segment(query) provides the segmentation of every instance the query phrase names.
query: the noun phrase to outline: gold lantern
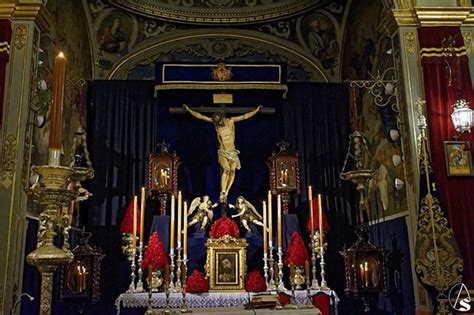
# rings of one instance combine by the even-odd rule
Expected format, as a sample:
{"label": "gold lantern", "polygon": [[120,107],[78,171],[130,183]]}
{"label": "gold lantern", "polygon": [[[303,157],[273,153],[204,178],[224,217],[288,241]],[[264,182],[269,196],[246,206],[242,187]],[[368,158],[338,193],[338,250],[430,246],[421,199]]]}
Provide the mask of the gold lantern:
{"label": "gold lantern", "polygon": [[273,194],[280,194],[282,199],[282,208],[284,213],[288,215],[289,209],[290,195],[295,193],[300,194],[299,182],[300,182],[299,166],[298,162],[299,158],[297,153],[293,154],[288,151],[288,143],[283,141],[277,143],[280,152],[276,153],[273,152],[269,159],[268,165],[270,169],[270,189]]}
{"label": "gold lantern", "polygon": [[155,154],[150,154],[149,158],[148,177],[148,191],[153,195],[157,196],[160,202],[160,215],[166,215],[166,203],[168,194],[177,195],[178,187],[178,168],[180,164],[179,160],[180,158],[174,153],[169,153],[169,144],[163,142],[158,145],[159,149],[159,153]]}

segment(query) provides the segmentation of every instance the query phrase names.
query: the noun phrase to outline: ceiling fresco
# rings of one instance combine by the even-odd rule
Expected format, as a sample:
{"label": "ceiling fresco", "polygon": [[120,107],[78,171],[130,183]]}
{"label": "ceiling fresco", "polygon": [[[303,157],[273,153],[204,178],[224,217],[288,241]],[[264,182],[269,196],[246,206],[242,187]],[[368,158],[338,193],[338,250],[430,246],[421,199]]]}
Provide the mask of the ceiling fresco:
{"label": "ceiling fresco", "polygon": [[[94,58],[94,78],[139,78],[148,78],[153,75],[154,67],[153,57],[157,59],[194,61],[211,60],[230,62],[244,61],[251,62],[258,61],[287,62],[290,81],[308,81],[337,82],[340,78],[342,43],[344,26],[351,0],[193,0],[194,5],[186,6],[192,0],[82,0],[89,26],[92,54]],[[252,8],[252,14],[263,8],[282,9],[280,18],[252,23],[240,23],[236,20],[230,25],[204,23],[199,25],[194,23],[151,16],[144,12],[122,5],[126,2],[136,5],[147,2],[164,8],[168,6],[187,10],[188,17],[206,11],[225,16],[225,12],[246,12],[244,8]],[[213,45],[203,42],[192,42],[196,38],[212,41]],[[298,11],[291,11],[298,4],[305,8]],[[257,15],[251,14],[249,9],[248,14],[255,20]],[[228,40],[226,45],[214,45]],[[212,46],[220,49],[206,49]],[[296,59],[305,60],[302,64]],[[116,67],[125,67],[119,71]],[[210,35],[204,39],[203,34]],[[134,59],[135,65],[129,63]],[[148,51],[153,46],[153,52]]]}
{"label": "ceiling fresco", "polygon": [[231,24],[242,23],[246,24],[277,19],[286,16],[293,15],[318,6],[326,5],[331,0],[111,0],[110,2],[128,10],[151,17],[196,24]]}

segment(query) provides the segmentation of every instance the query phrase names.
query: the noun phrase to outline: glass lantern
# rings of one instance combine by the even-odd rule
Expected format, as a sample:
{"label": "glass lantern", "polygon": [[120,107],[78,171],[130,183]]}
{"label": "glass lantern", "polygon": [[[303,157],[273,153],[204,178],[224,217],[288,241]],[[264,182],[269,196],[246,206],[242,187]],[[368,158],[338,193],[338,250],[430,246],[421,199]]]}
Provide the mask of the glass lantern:
{"label": "glass lantern", "polygon": [[453,111],[451,115],[452,120],[455,130],[461,133],[469,132],[472,125],[472,111],[469,106],[469,103],[463,99],[459,99],[452,105]]}

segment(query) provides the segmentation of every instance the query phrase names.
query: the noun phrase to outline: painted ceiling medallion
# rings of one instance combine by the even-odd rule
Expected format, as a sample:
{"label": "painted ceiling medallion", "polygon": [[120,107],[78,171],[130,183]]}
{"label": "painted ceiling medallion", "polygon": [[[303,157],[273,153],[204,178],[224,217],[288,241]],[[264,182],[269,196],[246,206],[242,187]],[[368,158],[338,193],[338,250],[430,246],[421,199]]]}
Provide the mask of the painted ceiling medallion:
{"label": "painted ceiling medallion", "polygon": [[298,13],[317,6],[327,4],[331,0],[111,0],[111,2],[125,9],[156,18],[179,21],[196,24],[243,24],[271,20]]}

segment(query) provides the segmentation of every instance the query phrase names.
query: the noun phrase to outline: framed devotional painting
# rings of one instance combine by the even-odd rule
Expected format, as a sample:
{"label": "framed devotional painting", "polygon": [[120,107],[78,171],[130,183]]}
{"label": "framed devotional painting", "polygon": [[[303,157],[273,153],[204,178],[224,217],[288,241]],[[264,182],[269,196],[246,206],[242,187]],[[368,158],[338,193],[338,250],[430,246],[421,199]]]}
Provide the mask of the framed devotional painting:
{"label": "framed devotional painting", "polygon": [[445,141],[444,144],[446,166],[447,172],[447,176],[474,176],[472,161],[472,156],[471,152],[470,143],[465,141]]}
{"label": "framed devotional painting", "polygon": [[246,271],[246,249],[247,245],[246,240],[232,238],[226,239],[213,239],[209,238],[207,242],[207,256],[206,271],[209,282],[210,292],[234,291],[245,291],[244,282]]}

